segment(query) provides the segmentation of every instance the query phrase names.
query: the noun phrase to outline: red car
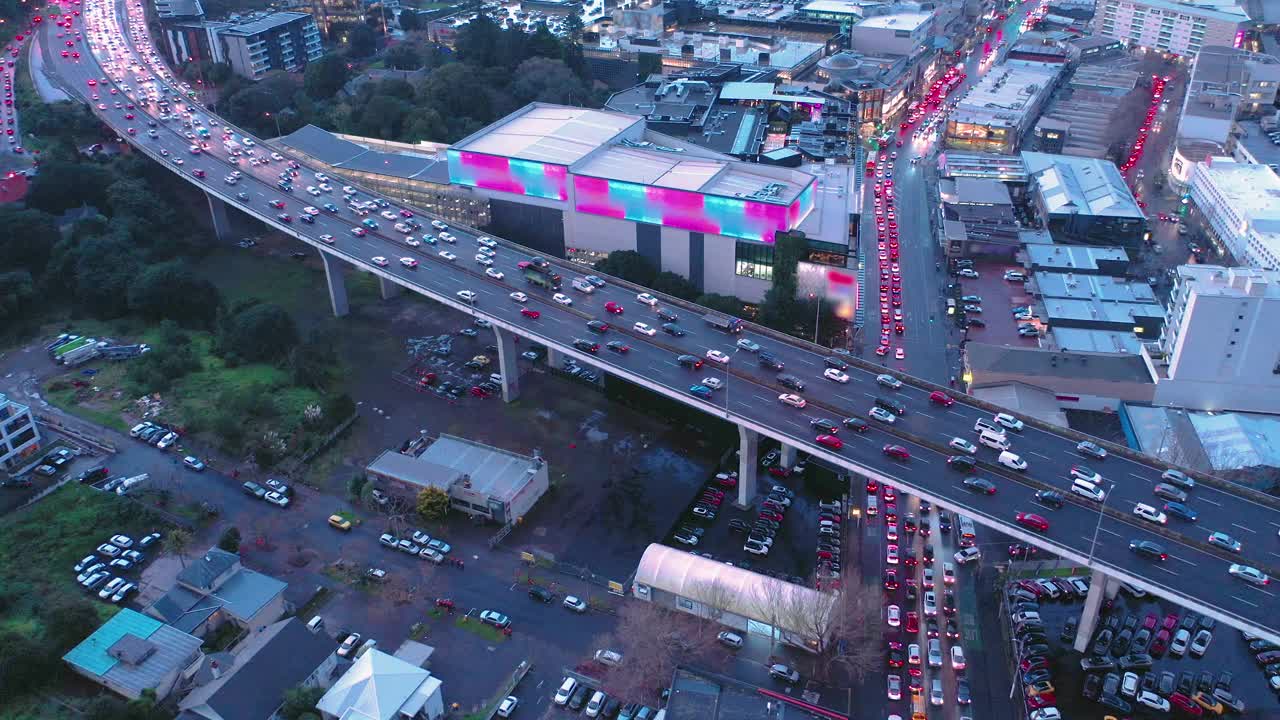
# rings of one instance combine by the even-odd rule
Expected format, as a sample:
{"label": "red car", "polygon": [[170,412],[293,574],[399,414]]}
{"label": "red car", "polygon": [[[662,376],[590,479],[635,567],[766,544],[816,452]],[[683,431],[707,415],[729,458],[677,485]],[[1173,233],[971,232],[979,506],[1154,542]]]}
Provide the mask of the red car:
{"label": "red car", "polygon": [[715,481],[719,486],[731,489],[736,488],[737,484],[737,474],[736,473],[721,473],[716,476]]}
{"label": "red car", "polygon": [[910,453],[905,447],[898,445],[885,445],[882,449],[883,453],[888,456],[900,460],[910,460]]}
{"label": "red car", "polygon": [[533,319],[538,319],[540,316],[540,311],[529,308],[521,308],[521,315]]}
{"label": "red car", "polygon": [[281,200],[277,199],[269,202],[270,206],[275,209],[285,209],[285,203]]}
{"label": "red car", "polygon": [[1016,522],[1021,525],[1030,529],[1040,532],[1046,532],[1049,527],[1048,521],[1043,517],[1034,513],[1018,512],[1015,518]]}
{"label": "red car", "polygon": [[955,400],[942,391],[932,391],[929,397],[931,403],[942,405],[945,407],[949,407],[954,404]]}
{"label": "red car", "polygon": [[613,301],[609,301],[604,306],[606,311],[612,314],[619,315],[624,312],[623,306]]}
{"label": "red car", "polygon": [[918,613],[913,611],[906,612],[906,631],[910,633],[918,633],[919,627]]}
{"label": "red car", "polygon": [[876,480],[869,478],[866,483],[865,488],[868,493],[877,493],[879,486]]}
{"label": "red car", "polygon": [[757,517],[760,519],[764,519],[779,522],[783,521],[783,515],[778,512],[769,510],[761,510]]}
{"label": "red car", "polygon": [[1170,704],[1187,715],[1199,717],[1203,714],[1203,709],[1184,694],[1180,693],[1173,693],[1168,699]]}
{"label": "red car", "polygon": [[487,390],[478,386],[472,386],[469,391],[472,396],[479,397],[483,398],[488,396],[489,394]]}
{"label": "red car", "polygon": [[817,443],[836,450],[842,449],[843,445],[843,441],[835,435],[825,434],[816,437],[815,441]]}
{"label": "red car", "polygon": [[1162,628],[1171,632],[1175,630],[1179,623],[1179,616],[1175,613],[1167,613],[1162,622]]}

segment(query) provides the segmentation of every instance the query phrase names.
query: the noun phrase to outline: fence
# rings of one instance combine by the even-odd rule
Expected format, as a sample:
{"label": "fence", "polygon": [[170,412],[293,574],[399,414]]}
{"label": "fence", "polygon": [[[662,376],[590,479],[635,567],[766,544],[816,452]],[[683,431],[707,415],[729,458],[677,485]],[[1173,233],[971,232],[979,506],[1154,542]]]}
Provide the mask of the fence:
{"label": "fence", "polygon": [[329,448],[333,442],[359,418],[359,412],[354,412],[328,434],[320,443],[300,456],[283,472],[287,475],[291,476],[321,453]]}
{"label": "fence", "polygon": [[118,451],[115,446],[110,443],[92,436],[64,422],[60,419],[43,413],[32,413],[37,421],[77,440],[92,446],[103,452],[113,454]]}

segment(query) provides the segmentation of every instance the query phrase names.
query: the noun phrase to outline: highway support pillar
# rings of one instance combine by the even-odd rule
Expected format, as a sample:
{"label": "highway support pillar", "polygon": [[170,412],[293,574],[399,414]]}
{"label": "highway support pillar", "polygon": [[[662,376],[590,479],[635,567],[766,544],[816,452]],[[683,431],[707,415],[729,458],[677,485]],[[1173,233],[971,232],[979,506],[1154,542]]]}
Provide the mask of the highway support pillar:
{"label": "highway support pillar", "polygon": [[383,300],[389,300],[398,296],[403,288],[400,285],[385,278],[379,277],[379,284],[381,296]]}
{"label": "highway support pillar", "polygon": [[797,462],[797,449],[784,443],[781,445],[780,466],[788,470],[794,467]]}
{"label": "highway support pillar", "polygon": [[759,433],[739,424],[738,428],[740,439],[739,462],[736,505],[741,508],[749,508],[753,505],[757,491],[757,475],[759,468]]}
{"label": "highway support pillar", "polygon": [[349,313],[349,302],[343,274],[343,262],[338,258],[324,251],[319,251],[325,269],[329,294],[333,311],[335,317],[346,317]]}
{"label": "highway support pillar", "polygon": [[546,361],[548,366],[557,370],[564,370],[565,358],[563,354],[554,348],[548,347],[547,350]]}
{"label": "highway support pillar", "polygon": [[1073,648],[1079,652],[1086,653],[1088,649],[1099,619],[1104,599],[1107,595],[1107,589],[1112,580],[1100,570],[1093,570],[1091,578],[1090,587],[1079,622]]}
{"label": "highway support pillar", "polygon": [[218,240],[230,240],[232,236],[232,229],[226,209],[227,209],[226,203],[219,198],[210,193],[205,192],[210,209],[214,234]]}
{"label": "highway support pillar", "polygon": [[494,325],[493,330],[496,337],[503,398],[504,402],[509,403],[519,399],[519,369],[518,364],[519,354],[516,344],[516,336],[509,332],[503,331]]}

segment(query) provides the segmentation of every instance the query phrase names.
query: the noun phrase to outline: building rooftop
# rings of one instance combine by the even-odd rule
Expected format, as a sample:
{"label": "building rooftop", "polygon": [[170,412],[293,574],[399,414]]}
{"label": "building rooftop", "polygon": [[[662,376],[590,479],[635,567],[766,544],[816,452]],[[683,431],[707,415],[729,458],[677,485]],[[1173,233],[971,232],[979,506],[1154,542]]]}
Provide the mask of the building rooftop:
{"label": "building rooftop", "polygon": [[1182,265],[1177,268],[1178,281],[1184,283],[1187,288],[1192,289],[1199,295],[1209,295],[1223,297],[1253,297],[1280,298],[1280,271],[1238,267],[1229,268],[1213,265]]}
{"label": "building rooftop", "polygon": [[192,562],[180,571],[177,578],[180,583],[203,591],[210,591],[214,589],[214,581],[240,562],[240,558],[238,554],[228,552],[216,547],[211,547],[198,559]]}
{"label": "building rooftop", "polygon": [[1255,232],[1276,235],[1276,241],[1280,243],[1280,176],[1265,165],[1238,163],[1226,157],[1219,156],[1197,166],[1196,170],[1212,182],[1216,193],[1221,199],[1222,204],[1226,206],[1245,223],[1250,224]]}
{"label": "building rooftop", "polygon": [[928,23],[934,15],[928,12],[903,12],[899,13],[876,15],[867,17],[857,23],[856,27],[913,31]]}
{"label": "building rooftop", "polygon": [[249,621],[264,607],[287,589],[288,583],[252,570],[242,568],[219,587],[216,592],[216,598],[231,615],[243,622]]}
{"label": "building rooftop", "polygon": [[[282,620],[249,635],[232,656],[234,665],[221,668],[218,676],[210,682],[195,689],[182,700],[179,707],[200,717],[241,718],[269,718],[281,704],[286,691],[300,684],[335,650],[333,642],[326,634],[309,632],[302,620],[295,617]],[[204,711],[206,705],[212,714]]]}
{"label": "building rooftop", "polygon": [[671,692],[665,707],[665,720],[812,720],[818,716],[796,705],[761,692],[760,688],[735,679],[687,667],[680,667],[675,670],[670,686]]}
{"label": "building rooftop", "polygon": [[1237,122],[1237,127],[1242,131],[1237,140],[1238,147],[1242,147],[1249,156],[1258,163],[1270,167],[1274,170],[1280,171],[1280,145],[1270,139],[1259,122],[1255,120],[1241,120]]}
{"label": "building rooftop", "polygon": [[220,603],[206,601],[207,596],[190,590],[179,585],[175,585],[146,609],[149,614],[154,615],[175,628],[184,632],[191,632],[200,627],[222,607]]}
{"label": "building rooftop", "polygon": [[1026,183],[1029,178],[1023,158],[1019,155],[1005,155],[948,150],[944,150],[938,157],[939,172],[942,177],[956,178],[965,177],[996,179],[1008,183]]}
{"label": "building rooftop", "polygon": [[136,697],[144,690],[156,688],[169,673],[186,668],[199,652],[202,640],[125,607],[67,653],[62,659],[87,675]]}
{"label": "building rooftop", "polygon": [[868,9],[886,7],[886,3],[879,0],[813,0],[802,7],[800,12],[811,13],[821,13],[844,14],[863,16],[867,14]]}
{"label": "building rooftop", "polygon": [[225,34],[247,37],[260,34],[283,26],[301,19],[310,19],[311,15],[298,12],[275,12],[263,16],[249,19],[222,31]]}
{"label": "building rooftop", "polygon": [[1249,18],[1237,0],[1198,0],[1190,1],[1168,0],[1142,0],[1143,5],[1197,16],[1234,22],[1247,22]]}
{"label": "building rooftop", "polygon": [[564,165],[570,165],[607,143],[632,126],[643,121],[642,117],[591,109],[533,103],[454,144],[452,150],[487,154],[509,158]]}
{"label": "building rooftop", "polygon": [[976,375],[988,373],[999,376],[1018,376],[1044,378],[1062,378],[1152,384],[1145,362],[1140,355],[1123,355],[1107,353],[1075,352],[1070,353],[1031,348],[969,342],[966,347],[966,364]]}
{"label": "building rooftop", "polygon": [[665,79],[655,82],[651,81],[614,93],[606,103],[606,109],[617,112],[644,116],[649,122],[672,123],[694,123],[702,120],[715,102],[720,92],[710,82],[679,79],[669,80]]}
{"label": "building rooftop", "polygon": [[744,163],[735,160],[693,156],[646,147],[614,145],[595,153],[572,169],[574,174],[686,191],[788,205],[812,182],[812,175],[785,168]]}
{"label": "building rooftop", "polygon": [[544,462],[538,458],[524,456],[450,435],[443,434],[416,457],[395,451],[385,451],[368,466],[369,472],[403,479],[425,487],[436,487],[447,491],[454,483],[465,480],[473,491],[508,501],[526,485],[525,478]]}
{"label": "building rooftop", "polygon": [[859,199],[851,190],[855,184],[857,169],[849,164],[835,164],[815,163],[805,165],[803,169],[816,177],[814,210],[808,214],[796,229],[804,232],[807,238],[847,246],[849,242],[849,217]]}
{"label": "building rooftop", "polygon": [[1026,253],[1034,269],[1054,269],[1064,271],[1099,271],[1099,260],[1111,263],[1129,263],[1128,253],[1121,247],[1074,245],[1055,245],[1046,246],[1037,245],[1026,248]]}
{"label": "building rooftop", "polygon": [[390,720],[394,718],[415,716],[441,682],[427,671],[377,649],[371,649],[361,655],[329,689],[315,707],[326,715],[347,720]]}
{"label": "building rooftop", "polygon": [[1084,352],[1140,354],[1143,342],[1131,332],[1096,329],[1063,327],[1052,327],[1049,338],[1054,347],[1071,352],[1077,351]]}
{"label": "building rooftop", "polygon": [[1106,301],[1094,298],[1076,299],[1052,297],[1043,300],[1049,326],[1053,326],[1056,321],[1077,321],[1126,325],[1140,328],[1147,318],[1163,319],[1165,315],[1164,306],[1154,302],[1132,302]]}
{"label": "building rooftop", "polygon": [[796,103],[820,105],[825,104],[825,99],[820,96],[803,94],[779,92],[774,83],[762,82],[727,82],[722,86],[719,96],[722,100],[731,101],[761,101],[785,103]]}
{"label": "building rooftop", "polygon": [[335,168],[407,179],[419,180],[449,184],[447,162],[440,156],[423,148],[411,146],[393,151],[377,150],[357,143],[311,125],[307,125],[280,139],[281,143]]}
{"label": "building rooftop", "polygon": [[1022,157],[1029,174],[1034,180],[1048,212],[1052,215],[1082,215],[1102,217],[1146,218],[1115,164],[1104,159],[1033,152],[1023,152]]}
{"label": "building rooftop", "polygon": [[949,204],[1006,206],[1012,204],[1008,187],[997,180],[971,177],[960,177],[953,180],[945,180],[940,183],[941,200]]}
{"label": "building rooftop", "polygon": [[956,122],[1015,127],[1024,116],[1038,107],[1042,98],[1047,95],[1062,69],[1061,64],[1020,61],[1008,61],[994,67],[961,98],[950,118]]}
{"label": "building rooftop", "polygon": [[1134,282],[1101,275],[1054,272],[1035,272],[1033,277],[1037,294],[1045,298],[1096,299],[1128,303],[1155,303],[1156,299],[1151,287],[1143,282]]}

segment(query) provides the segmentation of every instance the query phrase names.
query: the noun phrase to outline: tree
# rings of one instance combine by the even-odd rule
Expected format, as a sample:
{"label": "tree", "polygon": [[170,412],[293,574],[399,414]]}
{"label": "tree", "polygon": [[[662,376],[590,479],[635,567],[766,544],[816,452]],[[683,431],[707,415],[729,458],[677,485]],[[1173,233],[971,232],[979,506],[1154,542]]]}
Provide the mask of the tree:
{"label": "tree", "polygon": [[186,556],[193,538],[189,531],[178,529],[171,532],[164,541],[164,546],[168,553],[178,557],[183,568],[186,568]]}
{"label": "tree", "polygon": [[326,100],[333,97],[345,84],[349,78],[349,70],[345,59],[336,55],[325,55],[318,60],[307,64],[304,74],[304,88],[307,95],[317,100]]}
{"label": "tree", "polygon": [[241,534],[237,527],[233,526],[226,529],[222,534],[217,544],[217,547],[229,553],[238,553],[241,545]]}
{"label": "tree", "polygon": [[415,506],[418,513],[424,520],[437,522],[445,519],[450,506],[450,498],[444,490],[434,487],[428,487],[419,492]]}
{"label": "tree", "polygon": [[124,315],[128,308],[128,288],[141,271],[142,259],[134,244],[123,233],[113,233],[111,235],[90,239],[80,244],[74,255],[75,296],[80,303],[98,317],[111,318]]}
{"label": "tree", "polygon": [[699,305],[706,307],[717,312],[733,316],[739,316],[743,313],[744,305],[743,301],[734,296],[718,294],[704,294],[697,297],[695,302]]}
{"label": "tree", "polygon": [[634,250],[613,251],[605,258],[593,264],[593,269],[645,287],[651,287],[658,271],[647,259]]}
{"label": "tree", "polygon": [[36,296],[35,284],[30,272],[22,269],[9,272],[0,272],[0,327],[11,328],[16,328],[23,318],[25,309],[30,306]]}
{"label": "tree", "polygon": [[7,270],[25,269],[34,275],[42,272],[49,261],[53,245],[59,235],[52,216],[47,213],[32,209],[19,209],[15,207],[0,208],[0,227],[5,228],[6,238],[0,245],[0,268]]}
{"label": "tree", "polygon": [[562,25],[562,29],[567,39],[574,43],[579,41],[584,28],[583,20],[580,13],[575,9],[570,14],[565,17]]}
{"label": "tree", "polygon": [[[632,698],[649,702],[656,700],[656,688],[666,687],[676,666],[688,664],[713,666],[725,658],[718,650],[716,637],[721,627],[714,619],[669,610],[649,602],[630,602],[619,607],[617,631],[613,638],[602,638],[599,647],[618,648],[626,659],[622,668],[611,668],[605,673],[604,686],[611,695]],[[707,593],[716,594],[714,588],[707,588]]]}
{"label": "tree", "polygon": [[[416,70],[423,66],[423,59],[420,44],[406,40],[397,44],[385,53],[385,64],[390,68],[409,71]],[[402,11],[402,16],[411,10]]]}
{"label": "tree", "polygon": [[420,18],[416,10],[412,8],[403,8],[398,15],[398,22],[401,30],[408,32],[414,31],[420,29]]}
{"label": "tree", "polygon": [[129,288],[128,297],[130,309],[152,319],[169,318],[183,324],[198,327],[210,327],[221,301],[219,290],[210,282],[195,272],[185,260],[175,260],[147,267]]}
{"label": "tree", "polygon": [[588,91],[576,74],[561,60],[542,57],[533,57],[523,62],[517,67],[512,79],[511,90],[519,103],[540,102],[567,105],[583,105],[588,98]]}
{"label": "tree", "polygon": [[95,627],[100,623],[101,619],[94,605],[82,599],[73,596],[60,598],[50,598],[50,605],[39,612],[45,629],[45,640],[51,647],[53,651],[59,654],[65,653],[84,639],[86,629]]}
{"label": "tree", "polygon": [[314,331],[307,341],[293,348],[288,355],[288,367],[295,385],[319,390],[327,386],[337,368],[339,362],[331,342],[327,342],[323,335]]}
{"label": "tree", "polygon": [[[32,180],[26,199],[27,207],[42,210],[55,215],[85,205],[103,208],[107,206],[106,188],[115,180],[115,175],[109,167],[91,162],[47,160],[42,162],[39,174]],[[74,188],[75,192],[68,192],[68,188]]]}
{"label": "tree", "polygon": [[644,52],[639,54],[638,59],[638,79],[642,82],[646,80],[650,75],[662,74],[663,70],[662,61],[662,56],[658,53],[652,53]]}
{"label": "tree", "polygon": [[303,686],[296,686],[285,691],[282,704],[277,712],[285,720],[300,720],[306,715],[314,712],[316,705],[326,692],[323,687]]}
{"label": "tree", "polygon": [[375,30],[367,24],[357,24],[351,30],[347,37],[348,48],[347,55],[353,58],[364,58],[373,55],[376,51],[378,38]]}
{"label": "tree", "polygon": [[404,119],[412,115],[412,107],[410,103],[390,95],[377,94],[370,97],[359,112],[358,118],[355,122],[355,130],[357,134],[391,140],[399,138]]}
{"label": "tree", "polygon": [[285,358],[298,340],[297,329],[291,316],[282,308],[277,305],[256,300],[238,304],[231,314],[223,320],[219,338],[219,350],[249,361],[271,361]]}
{"label": "tree", "polygon": [[691,301],[699,295],[699,291],[689,280],[678,274],[668,271],[662,271],[657,274],[649,287],[661,293]]}

